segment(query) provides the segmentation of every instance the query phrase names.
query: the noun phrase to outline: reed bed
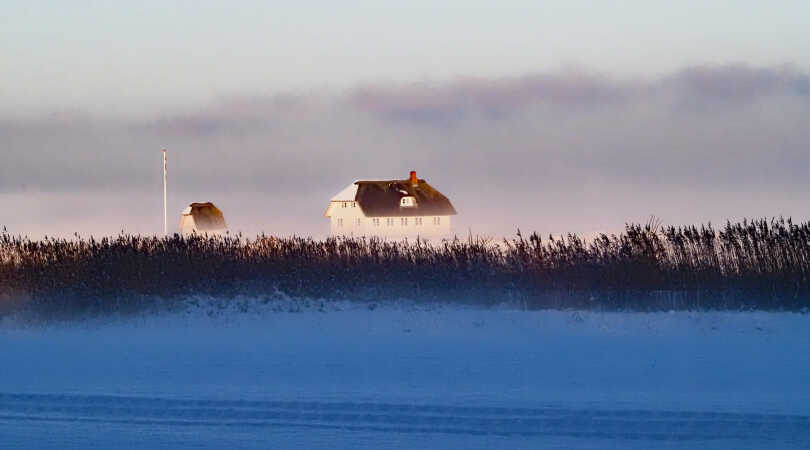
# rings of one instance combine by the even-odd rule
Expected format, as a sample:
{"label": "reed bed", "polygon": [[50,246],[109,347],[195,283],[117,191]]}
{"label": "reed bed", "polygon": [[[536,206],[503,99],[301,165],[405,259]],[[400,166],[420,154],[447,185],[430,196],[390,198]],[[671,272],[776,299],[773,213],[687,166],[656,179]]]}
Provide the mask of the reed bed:
{"label": "reed bed", "polygon": [[810,223],[795,224],[788,218],[727,223],[721,230],[710,225],[673,227],[631,224],[620,234],[599,236],[589,241],[574,234],[544,239],[536,233],[500,241],[478,238],[456,239],[439,242],[392,242],[375,239],[334,237],[322,240],[300,237],[281,238],[262,235],[248,240],[239,235],[218,237],[176,235],[165,238],[122,234],[116,237],[32,240],[3,232],[0,236],[0,306],[6,311],[21,310],[72,313],[92,311],[136,311],[160,301],[164,303],[200,295],[227,298],[243,296],[271,301],[276,297],[379,302],[398,300],[486,304],[511,303],[527,308],[577,308],[615,310],[725,309],[806,310],[810,304]]}

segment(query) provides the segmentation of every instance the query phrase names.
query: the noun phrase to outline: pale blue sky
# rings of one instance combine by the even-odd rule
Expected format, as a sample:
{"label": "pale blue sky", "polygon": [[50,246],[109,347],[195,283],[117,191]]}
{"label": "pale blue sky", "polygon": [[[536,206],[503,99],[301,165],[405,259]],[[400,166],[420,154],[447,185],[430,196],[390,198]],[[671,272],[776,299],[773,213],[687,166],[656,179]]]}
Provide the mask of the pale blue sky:
{"label": "pale blue sky", "polygon": [[573,65],[621,77],[646,77],[665,74],[689,65],[739,63],[761,66],[789,63],[804,71],[810,68],[810,1],[582,1],[479,1],[335,2],[313,1],[280,2],[256,1],[228,2],[147,0],[135,2],[50,2],[3,0],[0,18],[0,113],[26,115],[65,110],[122,115],[192,110],[223,96],[341,88],[369,82],[444,80],[465,76],[484,77],[516,76]]}

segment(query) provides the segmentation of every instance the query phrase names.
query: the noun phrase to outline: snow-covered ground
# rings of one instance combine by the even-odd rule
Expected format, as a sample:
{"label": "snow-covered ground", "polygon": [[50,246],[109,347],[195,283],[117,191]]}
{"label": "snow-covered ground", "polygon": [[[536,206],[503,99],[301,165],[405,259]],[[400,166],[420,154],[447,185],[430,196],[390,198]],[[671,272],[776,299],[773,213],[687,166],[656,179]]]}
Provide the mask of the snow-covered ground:
{"label": "snow-covered ground", "polygon": [[533,448],[810,448],[810,315],[786,313],[599,313],[402,305],[371,308],[362,304],[340,303],[302,308],[248,305],[243,312],[200,306],[187,312],[46,326],[23,326],[11,319],[0,325],[0,446],[71,448],[121,447],[132,448]]}

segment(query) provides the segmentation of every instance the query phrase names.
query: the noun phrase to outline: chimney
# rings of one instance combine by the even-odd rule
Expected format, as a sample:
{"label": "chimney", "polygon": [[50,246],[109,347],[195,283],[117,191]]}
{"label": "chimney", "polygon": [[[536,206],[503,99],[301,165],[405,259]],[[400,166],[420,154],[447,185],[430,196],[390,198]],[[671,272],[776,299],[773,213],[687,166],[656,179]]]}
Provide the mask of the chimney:
{"label": "chimney", "polygon": [[410,171],[410,182],[413,187],[416,187],[418,184],[418,180],[415,171]]}

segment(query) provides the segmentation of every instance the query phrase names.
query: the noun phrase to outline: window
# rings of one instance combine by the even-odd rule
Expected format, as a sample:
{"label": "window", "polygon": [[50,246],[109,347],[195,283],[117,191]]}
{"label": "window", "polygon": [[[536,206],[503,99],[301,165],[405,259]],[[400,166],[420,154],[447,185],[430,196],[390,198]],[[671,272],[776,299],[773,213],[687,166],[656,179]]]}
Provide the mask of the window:
{"label": "window", "polygon": [[345,208],[347,207],[346,202],[341,202],[341,206],[344,208]]}
{"label": "window", "polygon": [[407,226],[408,224],[408,218],[406,217],[401,218],[401,222],[400,220],[402,226]]}
{"label": "window", "polygon": [[338,227],[342,227],[343,225],[343,218],[338,218],[337,221],[337,225]]}
{"label": "window", "polygon": [[413,220],[415,221],[415,225],[419,226],[422,225],[422,217],[417,217]]}
{"label": "window", "polygon": [[386,220],[387,226],[393,226],[394,222],[394,219],[392,218],[387,218]]}
{"label": "window", "polygon": [[441,217],[434,217],[433,220],[433,224],[436,225],[440,225],[441,223]]}
{"label": "window", "polygon": [[351,207],[354,208],[356,207],[356,202],[352,201],[354,202],[351,202]]}
{"label": "window", "polygon": [[415,197],[411,196],[405,196],[401,198],[400,202],[400,206],[403,207],[408,208],[412,208],[417,206]]}
{"label": "window", "polygon": [[379,227],[380,225],[380,219],[378,218],[373,218],[373,224],[375,227]]}
{"label": "window", "polygon": [[356,226],[361,226],[362,221],[360,220],[362,219],[358,218],[356,220]]}

